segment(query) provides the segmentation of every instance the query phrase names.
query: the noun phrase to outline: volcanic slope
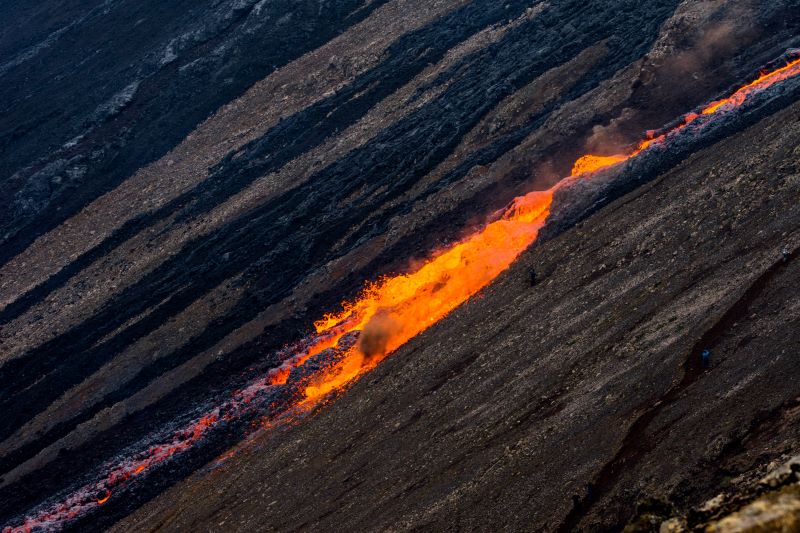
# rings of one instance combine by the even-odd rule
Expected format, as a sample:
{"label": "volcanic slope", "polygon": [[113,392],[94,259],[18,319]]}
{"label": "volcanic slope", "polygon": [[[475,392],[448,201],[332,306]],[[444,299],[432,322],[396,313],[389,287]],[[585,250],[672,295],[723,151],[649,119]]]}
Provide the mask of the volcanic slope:
{"label": "volcanic slope", "polygon": [[[633,514],[637,501],[659,497],[683,511],[714,495],[737,476],[798,447],[800,386],[798,382],[800,241],[800,104],[796,104],[734,136],[701,151],[650,184],[618,200],[559,237],[533,247],[483,293],[410,342],[334,402],[298,426],[278,431],[215,470],[194,475],[115,527],[117,531],[156,529],[189,531],[222,527],[233,530],[557,530],[621,528]],[[530,288],[527,269],[535,267],[542,281]],[[711,350],[710,368],[700,367],[700,351]],[[787,244],[794,258],[784,263],[780,251]],[[584,500],[574,507],[573,494]]]}
{"label": "volcanic slope", "polygon": [[[3,149],[0,224],[0,459],[0,523],[9,523],[104,472],[101,467],[160,431],[169,432],[180,421],[213,408],[218,399],[281,363],[278,349],[307,335],[315,320],[357,294],[366,281],[403,271],[417,259],[464,235],[518,194],[552,185],[587,150],[618,148],[754,75],[759,68],[800,43],[800,11],[796,0],[640,3],[629,0],[566,1],[413,0],[311,2],[194,2],[188,12],[180,4],[112,1],[64,4],[50,19],[39,16],[47,3],[5,3],[0,14],[17,19],[14,36],[0,35],[0,91],[6,91],[0,133]],[[239,426],[207,440],[123,494],[105,502],[95,527],[115,521],[237,443],[245,432]],[[122,23],[129,48],[102,43]]]}

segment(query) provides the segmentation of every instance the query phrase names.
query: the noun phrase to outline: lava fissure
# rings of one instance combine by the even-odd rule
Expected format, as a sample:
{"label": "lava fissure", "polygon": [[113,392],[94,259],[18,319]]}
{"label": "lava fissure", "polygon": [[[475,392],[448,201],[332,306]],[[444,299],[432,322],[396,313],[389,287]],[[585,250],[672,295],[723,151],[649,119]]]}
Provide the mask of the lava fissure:
{"label": "lava fissure", "polygon": [[[617,169],[620,164],[598,169],[595,179],[575,181],[572,186],[562,187],[556,192],[553,207],[553,215],[541,232],[540,240],[553,238],[616,199],[629,193],[656,176],[679,163],[681,159],[732,134],[777,111],[797,98],[800,86],[796,76],[800,70],[800,50],[790,49],[776,63],[775,71],[760,76],[729,97],[716,100],[711,104],[702,106],[675,122],[671,129],[648,132],[648,140],[643,141],[630,152],[637,157],[630,157],[621,168]],[[589,156],[581,165],[598,161]],[[740,90],[747,96],[743,99],[738,95]],[[606,168],[613,168],[615,172],[607,172]],[[642,146],[649,149],[641,150]]]}
{"label": "lava fissure", "polygon": [[[133,479],[137,482],[229,426],[257,418],[269,426],[284,418],[308,413],[374,367],[395,350],[454,310],[488,285],[539,237],[540,230],[553,221],[555,208],[579,185],[596,181],[612,182],[622,165],[645,153],[664,154],[673,146],[690,143],[683,135],[698,136],[719,119],[724,122],[729,114],[765,94],[765,98],[777,97],[767,90],[800,73],[800,57],[792,50],[784,64],[748,83],[731,94],[689,114],[668,131],[653,132],[626,153],[578,158],[570,175],[546,191],[534,191],[514,199],[502,213],[477,232],[436,253],[415,270],[368,284],[359,298],[343,303],[339,312],[328,314],[314,324],[315,333],[280,355],[284,363],[232,393],[230,397],[183,428],[173,432],[125,460],[112,462],[97,480],[81,486],[60,503],[42,505],[13,526],[5,527],[4,533],[41,529],[59,529],[114,502],[116,495],[132,489]],[[607,465],[597,483],[611,488],[626,457],[639,455],[641,446],[629,432],[617,458]],[[681,383],[664,393],[667,401],[700,377],[691,364],[694,350],[689,354]],[[643,432],[668,401],[647,409],[631,427]],[[583,515],[573,511],[563,525],[572,527]],[[759,290],[759,280],[750,289]]]}

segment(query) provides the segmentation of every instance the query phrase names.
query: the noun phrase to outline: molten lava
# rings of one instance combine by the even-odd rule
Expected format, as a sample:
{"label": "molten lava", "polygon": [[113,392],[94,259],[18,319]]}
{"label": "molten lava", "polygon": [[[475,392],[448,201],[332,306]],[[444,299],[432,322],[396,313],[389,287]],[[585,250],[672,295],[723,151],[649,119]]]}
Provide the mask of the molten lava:
{"label": "molten lava", "polygon": [[[65,500],[27,517],[20,526],[3,528],[4,533],[20,533],[38,529],[56,529],[106,503],[113,497],[112,491],[190,448],[221,422],[242,418],[260,405],[255,400],[276,387],[286,386],[294,369],[326,350],[341,346],[340,341],[358,333],[358,342],[349,347],[337,363],[313,375],[303,386],[301,399],[292,408],[297,412],[309,411],[331,392],[339,389],[376,365],[389,354],[445,316],[486,286],[510,265],[534,241],[548,217],[555,192],[576,179],[588,179],[593,173],[625,162],[656,144],[660,145],[692,123],[712,120],[744,104],[750,96],[800,73],[800,57],[775,70],[761,75],[726,98],[711,103],[700,112],[685,115],[680,124],[660,134],[649,132],[644,140],[624,154],[582,156],[574,165],[571,175],[547,191],[535,191],[515,199],[502,215],[471,236],[436,254],[413,272],[383,279],[367,287],[356,301],[343,303],[341,312],[327,315],[315,323],[316,335],[306,341],[279,367],[234,393],[216,409],[190,423],[186,428],[165,436],[164,441],[129,459],[112,465],[98,481],[83,486]],[[265,421],[262,427],[272,427],[271,422]]]}
{"label": "molten lava", "polygon": [[113,495],[112,489],[121,486],[135,476],[142,474],[145,470],[163,463],[176,454],[188,449],[203,436],[205,432],[217,422],[218,418],[215,413],[202,417],[189,427],[174,433],[170,441],[150,447],[147,451],[110,469],[103,479],[83,487],[59,504],[33,517],[27,518],[22,525],[14,528],[9,527],[3,528],[3,533],[25,533],[35,530],[47,530],[60,528],[67,522],[107,503]]}
{"label": "molten lava", "polygon": [[481,231],[435,256],[415,272],[386,279],[369,287],[355,303],[345,305],[342,314],[328,316],[315,324],[318,333],[334,332],[333,337],[326,340],[327,346],[350,332],[361,331],[360,339],[337,368],[314,379],[305,391],[306,398],[311,401],[318,399],[374,366],[388,354],[443,317],[484,287],[511,264],[516,257],[533,242],[548,216],[554,189],[547,191],[535,192],[515,200],[501,218],[490,223]]}
{"label": "molten lava", "polygon": [[704,108],[700,114],[690,113],[684,116],[682,124],[658,136],[650,135],[636,146],[636,148],[625,154],[619,154],[606,156],[586,155],[578,159],[572,168],[572,176],[594,172],[619,164],[637,155],[655,143],[662,142],[667,136],[683,129],[701,116],[713,115],[720,111],[725,111],[741,106],[752,95],[762,91],[780,82],[800,74],[800,57],[790,62],[785,66],[769,72],[762,72],[757,79],[735,91],[731,96],[713,102]]}
{"label": "molten lava", "polygon": [[[325,347],[329,347],[345,334],[361,330],[360,341],[335,368],[315,377],[305,390],[306,402],[313,403],[347,383],[360,374],[372,368],[388,354],[442,318],[484,287],[511,264],[521,252],[534,242],[549,213],[554,191],[573,180],[625,162],[657,143],[661,143],[697,120],[702,115],[691,113],[684,116],[679,125],[658,135],[651,132],[628,153],[603,156],[587,154],[576,161],[569,177],[547,191],[531,193],[515,200],[500,219],[489,224],[482,230],[447,250],[436,255],[415,272],[386,279],[367,288],[358,300],[343,304],[341,313],[328,315],[314,325],[318,333],[335,333],[325,339]],[[734,92],[731,96],[714,102],[703,109],[702,116],[707,116],[730,110],[743,104],[749,96],[800,73],[800,57],[771,72],[761,74],[757,79]]]}
{"label": "molten lava", "polygon": [[769,72],[762,72],[757,79],[739,89],[734,93],[730,97],[715,101],[702,110],[702,115],[710,115],[725,107],[734,108],[742,105],[749,96],[796,75],[800,72],[800,57],[779,68]]}
{"label": "molten lava", "polygon": [[621,163],[629,159],[629,156],[623,155],[600,156],[598,155],[585,155],[578,159],[575,163],[572,170],[572,175],[574,176],[582,174],[595,172]]}

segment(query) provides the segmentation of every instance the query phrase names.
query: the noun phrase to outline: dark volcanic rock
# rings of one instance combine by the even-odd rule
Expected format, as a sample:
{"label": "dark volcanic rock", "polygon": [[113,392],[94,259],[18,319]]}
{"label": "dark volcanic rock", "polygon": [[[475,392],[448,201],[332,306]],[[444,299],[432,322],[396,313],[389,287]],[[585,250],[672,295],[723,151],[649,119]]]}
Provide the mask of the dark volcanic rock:
{"label": "dark volcanic rock", "polygon": [[0,8],[0,19],[20,21],[14,31],[22,40],[3,50],[0,91],[1,110],[0,143],[4,154],[0,167],[4,193],[0,198],[0,263],[5,262],[44,231],[51,229],[96,197],[117,185],[136,169],[165,154],[208,115],[278,67],[320,45],[369,14],[383,1],[339,0],[335,2],[232,0],[221,1],[139,2],[106,0],[87,3],[79,7],[51,6],[64,19],[55,25],[39,5],[24,9],[12,3]]}
{"label": "dark volcanic rock", "polygon": [[[106,1],[4,2],[0,19],[14,21],[0,37],[0,407],[0,519],[3,523],[94,478],[101,466],[172,430],[287,360],[287,347],[306,337],[315,321],[382,275],[397,273],[483,222],[519,193],[552,185],[585,150],[613,151],[718,95],[798,43],[798,2],[577,0],[555,2],[475,0],[234,0],[159,2]],[[448,512],[464,527],[534,523],[541,527],[624,523],[641,491],[662,479],[676,507],[694,502],[721,478],[716,471],[695,484],[681,467],[666,482],[653,447],[673,426],[661,425],[693,387],[680,373],[692,342],[722,343],[726,328],[794,267],[767,269],[764,258],[781,237],[791,242],[795,129],[775,133],[779,118],[794,126],[796,85],[724,127],[632,164],[596,190],[562,191],[535,257],[542,282],[533,293],[515,283],[520,265],[481,298],[436,327],[346,393],[345,403],[310,419],[308,429],[281,429],[276,452],[246,465],[247,473],[275,467],[259,500],[266,521],[245,505],[238,526],[337,528],[443,526]],[[260,410],[224,424],[192,449],[76,525],[77,529],[108,526],[191,474],[246,436],[262,415],[283,412],[310,371],[337,362],[342,348],[324,352],[258,401]],[[692,458],[737,444],[722,430],[696,436],[690,425]],[[570,495],[595,482],[598,502],[569,514]],[[302,519],[302,484],[317,477],[312,514]],[[205,517],[178,508],[179,525],[195,529]],[[761,403],[771,414],[790,388],[782,385]],[[653,438],[632,444],[616,430],[630,427]],[[205,480],[191,480],[187,494],[202,503]],[[763,183],[747,181],[753,168],[773,171]],[[732,233],[766,223],[777,225],[764,234]],[[732,410],[723,423],[761,418]],[[769,220],[764,210],[780,207],[791,216]],[[215,471],[225,485],[238,462]],[[713,188],[692,173],[712,169]],[[171,491],[154,504],[157,511],[176,498]],[[654,182],[623,201],[616,200],[646,181]],[[295,430],[307,451],[291,448]],[[695,227],[668,226],[676,220],[694,220]],[[352,491],[352,507],[334,501]],[[769,456],[773,443],[759,441],[758,449]],[[675,399],[653,411],[656,397]],[[757,383],[755,371],[734,376]],[[758,129],[724,140],[759,121]],[[683,375],[705,382],[692,366]],[[739,156],[736,172],[722,162]],[[691,155],[715,142],[702,159]]]}
{"label": "dark volcanic rock", "polygon": [[357,343],[359,336],[359,332],[354,332],[344,336],[339,342],[336,347],[329,348],[312,357],[301,366],[292,369],[288,379],[288,384],[301,383],[320,371],[323,371],[341,361],[345,352]]}

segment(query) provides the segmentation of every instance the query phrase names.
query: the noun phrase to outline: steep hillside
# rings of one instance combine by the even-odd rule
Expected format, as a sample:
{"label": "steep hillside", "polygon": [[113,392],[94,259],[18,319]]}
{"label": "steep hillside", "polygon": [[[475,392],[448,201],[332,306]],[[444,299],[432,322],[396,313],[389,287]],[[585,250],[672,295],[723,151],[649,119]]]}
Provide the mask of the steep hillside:
{"label": "steep hillside", "polygon": [[[781,245],[795,246],[798,79],[764,88],[742,107],[704,114],[701,107],[798,57],[800,6],[796,0],[751,1],[515,0],[137,1],[49,2],[6,2],[0,9],[11,30],[0,36],[0,407],[0,524],[82,529],[109,526],[156,498],[122,527],[138,527],[147,517],[177,526],[214,529],[198,501],[240,528],[472,526],[537,524],[544,529],[625,522],[640,495],[658,491],[685,508],[714,490],[731,470],[744,470],[779,454],[792,426],[779,409],[791,407],[791,334],[791,263],[779,263]],[[556,190],[541,240],[494,284],[319,408],[297,408],[306,381],[365,340],[352,330],[310,357],[316,321],[385,276],[414,272],[422,262],[495,220],[516,196],[556,185],[583,153],[626,154],[653,127],[676,133],[624,166]],[[208,474],[205,467],[244,441],[246,448]],[[711,349],[713,371],[697,368],[697,350]],[[258,431],[288,417],[300,427]],[[571,496],[583,497],[590,482],[593,503],[573,506]],[[258,487],[258,498],[242,496],[248,486]],[[540,282],[530,289],[531,266]]]}
{"label": "steep hillside", "polygon": [[[800,385],[797,381],[800,261],[783,262],[781,250],[786,243],[797,256],[800,245],[800,149],[800,103],[694,156],[649,185],[609,205],[576,228],[530,250],[484,293],[409,343],[333,403],[299,425],[271,434],[218,468],[189,478],[116,527],[119,531],[158,528],[173,530],[332,530],[435,529],[528,530],[619,529],[633,516],[636,503],[650,498],[667,500],[684,512],[718,493],[735,478],[798,448]],[[531,288],[527,273],[532,266],[540,272],[541,282]],[[700,355],[705,348],[712,352],[710,367],[703,370]]]}

